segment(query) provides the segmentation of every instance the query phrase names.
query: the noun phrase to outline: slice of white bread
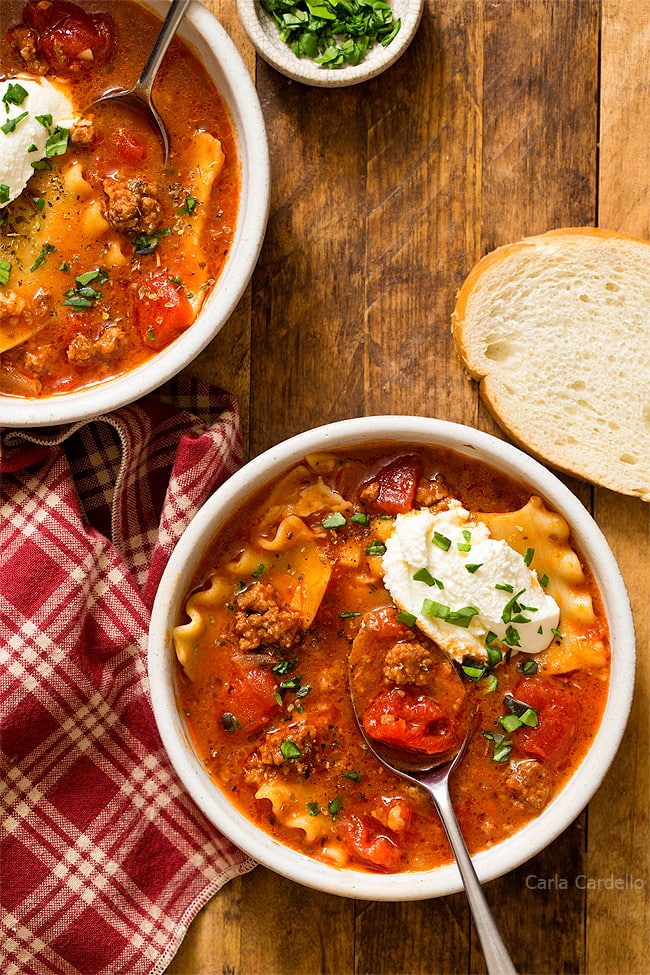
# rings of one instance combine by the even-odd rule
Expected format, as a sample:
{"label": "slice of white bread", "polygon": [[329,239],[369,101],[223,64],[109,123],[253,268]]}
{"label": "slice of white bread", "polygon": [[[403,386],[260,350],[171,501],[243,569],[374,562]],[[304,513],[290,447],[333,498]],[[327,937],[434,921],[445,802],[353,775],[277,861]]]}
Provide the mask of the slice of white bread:
{"label": "slice of white bread", "polygon": [[460,291],[452,318],[452,329],[458,352],[469,374],[480,383],[481,396],[496,420],[517,444],[561,470],[613,490],[650,501],[650,242],[594,228],[567,228],[522,240],[489,253],[473,268]]}

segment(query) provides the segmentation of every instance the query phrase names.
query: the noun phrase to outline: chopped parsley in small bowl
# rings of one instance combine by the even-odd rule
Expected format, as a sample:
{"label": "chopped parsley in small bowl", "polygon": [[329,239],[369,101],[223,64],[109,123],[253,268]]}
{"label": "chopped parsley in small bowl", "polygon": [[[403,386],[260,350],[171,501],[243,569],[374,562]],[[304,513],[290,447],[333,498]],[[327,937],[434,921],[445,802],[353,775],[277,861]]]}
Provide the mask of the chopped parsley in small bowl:
{"label": "chopped parsley in small bowl", "polygon": [[276,69],[291,79],[314,86],[329,87],[343,87],[367,80],[381,73],[398,59],[412,40],[422,15],[423,0],[237,0],[239,14],[247,34],[260,56]]}

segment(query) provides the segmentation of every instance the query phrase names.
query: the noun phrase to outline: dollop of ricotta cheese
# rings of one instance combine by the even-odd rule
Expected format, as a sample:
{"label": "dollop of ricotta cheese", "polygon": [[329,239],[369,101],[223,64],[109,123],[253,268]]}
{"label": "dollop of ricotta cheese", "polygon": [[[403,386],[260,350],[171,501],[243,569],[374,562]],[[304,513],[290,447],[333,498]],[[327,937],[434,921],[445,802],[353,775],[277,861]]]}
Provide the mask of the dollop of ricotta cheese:
{"label": "dollop of ricotta cheese", "polygon": [[71,101],[64,91],[46,79],[36,76],[22,75],[0,81],[0,208],[9,204],[21,194],[34,172],[34,163],[39,163],[49,155],[56,155],[56,130],[70,128],[74,122],[75,110]]}
{"label": "dollop of ricotta cheese", "polygon": [[484,522],[473,520],[459,501],[453,501],[446,510],[434,513],[427,509],[419,509],[397,516],[382,559],[384,582],[396,606],[415,618],[418,627],[460,663],[466,655],[486,663],[488,659],[487,643],[497,642],[515,651],[536,654],[550,645],[558,626],[560,611],[557,602],[546,593],[524,557],[502,540],[493,538]]}

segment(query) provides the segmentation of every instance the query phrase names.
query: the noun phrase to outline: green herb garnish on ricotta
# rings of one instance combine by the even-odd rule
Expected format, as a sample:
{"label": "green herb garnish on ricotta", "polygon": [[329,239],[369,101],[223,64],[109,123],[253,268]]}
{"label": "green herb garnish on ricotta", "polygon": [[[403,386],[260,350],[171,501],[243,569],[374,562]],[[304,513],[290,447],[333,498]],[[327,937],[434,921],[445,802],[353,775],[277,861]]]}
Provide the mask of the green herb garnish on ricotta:
{"label": "green herb garnish on ricotta", "polygon": [[[553,640],[559,620],[559,607],[553,598],[545,592],[529,564],[532,558],[519,554],[503,540],[492,538],[486,524],[472,519],[468,511],[456,500],[446,510],[434,513],[425,508],[399,515],[385,544],[386,550],[382,560],[384,583],[398,609],[414,617],[418,627],[460,663],[467,655],[478,661],[489,661],[489,650],[495,643],[528,654],[535,654],[545,649]],[[432,586],[434,582],[441,590],[439,597],[432,599]]]}
{"label": "green herb garnish on ricotta", "polygon": [[34,171],[47,165],[45,158],[63,154],[67,148],[68,132],[74,121],[75,113],[72,103],[63,91],[45,78],[34,76],[22,76],[18,79],[0,81],[0,101],[3,106],[0,124],[0,181],[3,191],[0,195],[0,208],[9,204],[22,193]]}

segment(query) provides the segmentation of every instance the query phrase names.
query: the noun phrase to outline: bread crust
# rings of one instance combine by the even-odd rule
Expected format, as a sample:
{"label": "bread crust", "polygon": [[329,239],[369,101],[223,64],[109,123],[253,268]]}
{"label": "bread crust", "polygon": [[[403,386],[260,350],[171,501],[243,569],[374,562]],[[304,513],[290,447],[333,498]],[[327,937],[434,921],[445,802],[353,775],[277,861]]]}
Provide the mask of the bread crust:
{"label": "bread crust", "polygon": [[[616,287],[602,282],[621,273],[619,266],[630,255],[650,271],[650,241],[605,228],[560,228],[500,246],[482,258],[470,271],[458,294],[452,317],[452,331],[459,357],[470,376],[479,383],[480,394],[492,416],[516,444],[565,473],[650,502],[650,379],[645,381],[645,392],[640,391],[638,363],[650,359],[650,306],[626,293],[627,304],[607,298],[608,304],[594,302],[592,294],[581,295],[575,283],[584,271],[587,286]],[[621,335],[637,356],[627,374],[612,367],[616,343]],[[566,316],[565,341],[557,343],[544,327],[546,310],[549,318]],[[569,343],[576,346],[576,362],[562,364],[555,384],[549,361],[566,351]],[[527,287],[538,301],[528,321],[516,320],[522,313],[521,290]],[[539,362],[539,388],[516,387],[523,375],[531,382],[532,365]],[[568,297],[548,285],[551,266],[554,284],[565,284]],[[580,350],[591,362],[581,375]],[[615,371],[618,378],[616,388],[608,389],[607,383]],[[568,381],[566,373],[579,377],[575,383]],[[630,329],[627,315],[632,317],[636,330]],[[580,387],[580,395],[571,393],[571,386]],[[545,286],[535,281],[541,271]],[[590,304],[587,314],[579,299]]]}

